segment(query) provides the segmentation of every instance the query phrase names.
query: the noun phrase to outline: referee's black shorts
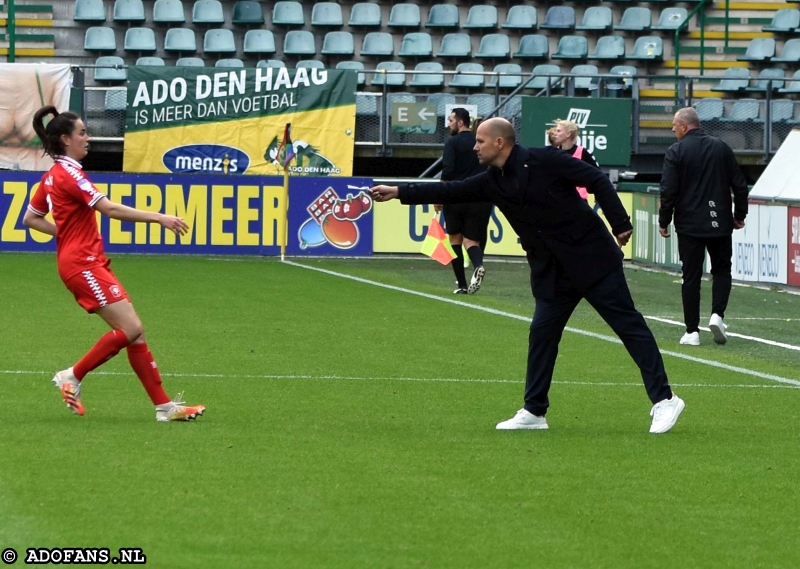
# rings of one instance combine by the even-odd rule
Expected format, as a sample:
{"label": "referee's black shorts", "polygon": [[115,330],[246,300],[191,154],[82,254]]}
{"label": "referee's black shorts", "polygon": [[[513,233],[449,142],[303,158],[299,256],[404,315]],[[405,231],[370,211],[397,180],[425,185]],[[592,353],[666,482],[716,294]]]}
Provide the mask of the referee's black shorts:
{"label": "referee's black shorts", "polygon": [[443,207],[446,231],[448,235],[455,235],[459,234],[468,239],[479,242],[484,242],[486,239],[488,223],[491,215],[493,204],[488,202],[474,203],[446,204]]}

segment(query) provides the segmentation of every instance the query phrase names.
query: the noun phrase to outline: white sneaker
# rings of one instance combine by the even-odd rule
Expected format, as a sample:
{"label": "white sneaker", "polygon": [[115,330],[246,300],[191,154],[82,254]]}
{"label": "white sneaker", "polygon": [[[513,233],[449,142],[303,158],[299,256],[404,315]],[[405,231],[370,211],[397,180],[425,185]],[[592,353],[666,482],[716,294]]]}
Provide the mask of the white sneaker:
{"label": "white sneaker", "polygon": [[481,287],[483,279],[485,275],[485,270],[483,266],[480,266],[475,269],[473,274],[471,280],[467,290],[469,294],[473,294],[477,292]]}
{"label": "white sneaker", "polygon": [[156,422],[185,421],[195,420],[198,417],[203,415],[205,411],[205,406],[201,405],[187,406],[183,400],[182,393],[179,393],[174,400],[164,404],[156,406]]}
{"label": "white sneaker", "polygon": [[673,393],[672,399],[663,400],[655,404],[652,408],[650,414],[653,418],[649,432],[653,434],[658,434],[667,432],[674,426],[685,407],[685,402]]}
{"label": "white sneaker", "polygon": [[727,326],[724,322],[723,318],[716,314],[712,314],[709,323],[709,327],[713,335],[713,341],[717,344],[724,345],[727,341],[727,333],[726,335]]}
{"label": "white sneaker", "polygon": [[688,333],[688,332],[684,334],[680,340],[680,344],[683,345],[700,346],[700,337],[699,332]]}
{"label": "white sneaker", "polygon": [[72,366],[71,368],[57,372],[52,380],[53,384],[58,388],[66,405],[75,413],[82,416],[86,413],[81,400],[81,384],[74,375]]}
{"label": "white sneaker", "polygon": [[532,414],[523,408],[518,411],[514,417],[508,420],[501,422],[496,425],[496,430],[545,430],[549,428],[544,416],[537,416]]}

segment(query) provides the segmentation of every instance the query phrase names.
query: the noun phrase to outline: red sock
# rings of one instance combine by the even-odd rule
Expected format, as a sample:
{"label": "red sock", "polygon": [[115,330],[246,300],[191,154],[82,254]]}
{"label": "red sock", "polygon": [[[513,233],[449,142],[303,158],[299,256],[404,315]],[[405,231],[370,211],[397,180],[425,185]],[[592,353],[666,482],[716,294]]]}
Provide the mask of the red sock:
{"label": "red sock", "polygon": [[79,382],[90,372],[118,354],[121,349],[129,345],[130,341],[121,330],[112,330],[101,337],[91,350],[83,356],[81,360],[73,366],[73,372],[76,378]]}
{"label": "red sock", "polygon": [[164,391],[162,387],[162,380],[155,361],[146,343],[130,344],[127,348],[128,358],[131,366],[140,380],[154,405],[158,405],[170,402],[170,399]]}

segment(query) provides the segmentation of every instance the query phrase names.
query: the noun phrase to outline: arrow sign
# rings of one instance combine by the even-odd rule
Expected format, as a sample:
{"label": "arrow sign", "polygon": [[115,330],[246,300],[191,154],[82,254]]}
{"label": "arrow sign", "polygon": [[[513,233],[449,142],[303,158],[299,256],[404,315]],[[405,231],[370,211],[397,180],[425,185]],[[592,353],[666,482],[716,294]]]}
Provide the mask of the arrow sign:
{"label": "arrow sign", "polygon": [[435,134],[437,127],[437,122],[436,107],[426,103],[392,103],[391,108],[391,132],[396,133],[408,133]]}
{"label": "arrow sign", "polygon": [[433,111],[429,111],[427,107],[424,107],[419,110],[418,115],[423,122],[427,122],[430,119],[436,115]]}

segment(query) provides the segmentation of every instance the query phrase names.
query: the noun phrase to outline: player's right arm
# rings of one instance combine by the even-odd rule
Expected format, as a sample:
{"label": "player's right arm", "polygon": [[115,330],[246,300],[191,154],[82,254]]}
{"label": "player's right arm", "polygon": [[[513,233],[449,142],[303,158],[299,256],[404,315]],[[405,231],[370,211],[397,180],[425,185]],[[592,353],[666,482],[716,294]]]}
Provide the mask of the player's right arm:
{"label": "player's right arm", "polygon": [[108,217],[122,221],[153,223],[157,223],[163,227],[172,231],[177,235],[184,235],[188,230],[188,226],[181,218],[162,214],[161,213],[144,211],[113,202],[104,197],[95,203],[94,208]]}
{"label": "player's right arm", "polygon": [[31,228],[48,235],[55,236],[57,230],[56,225],[44,218],[50,210],[50,206],[47,200],[47,192],[43,187],[45,178],[44,177],[31,200],[23,217],[23,224],[27,227]]}

